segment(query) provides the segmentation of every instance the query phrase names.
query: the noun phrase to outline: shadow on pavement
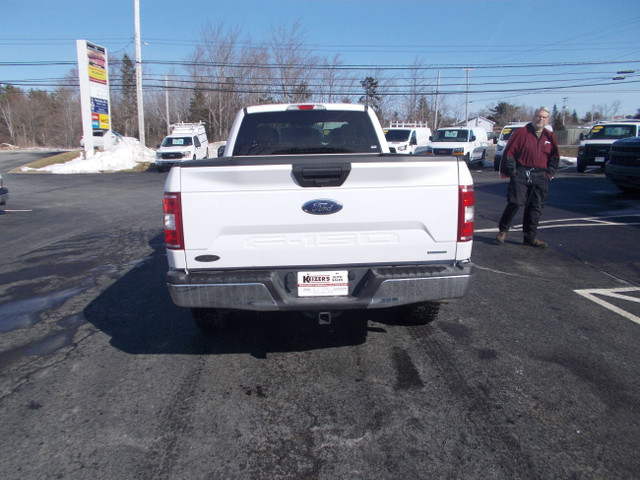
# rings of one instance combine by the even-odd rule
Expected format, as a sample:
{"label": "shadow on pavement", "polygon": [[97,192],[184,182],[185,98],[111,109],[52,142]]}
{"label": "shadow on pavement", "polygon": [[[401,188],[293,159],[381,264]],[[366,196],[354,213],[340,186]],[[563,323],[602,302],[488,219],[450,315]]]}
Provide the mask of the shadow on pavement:
{"label": "shadow on pavement", "polygon": [[320,325],[317,319],[296,313],[271,312],[267,313],[243,312],[234,315],[234,320],[227,329],[211,334],[203,332],[196,327],[188,309],[175,306],[170,299],[164,279],[167,267],[162,236],[157,236],[149,242],[155,252],[109,287],[84,309],[84,315],[87,320],[111,337],[111,344],[122,351],[133,354],[215,354],[248,353],[260,359],[271,352],[303,351],[361,344],[366,340],[368,319],[372,317],[371,312],[357,311],[348,311],[334,319],[330,325]]}

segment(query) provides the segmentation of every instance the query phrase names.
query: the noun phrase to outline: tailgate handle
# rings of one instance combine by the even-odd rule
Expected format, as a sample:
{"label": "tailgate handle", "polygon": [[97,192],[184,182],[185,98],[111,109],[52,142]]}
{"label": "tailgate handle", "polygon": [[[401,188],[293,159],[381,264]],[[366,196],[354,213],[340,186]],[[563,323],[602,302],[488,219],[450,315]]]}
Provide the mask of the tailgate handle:
{"label": "tailgate handle", "polygon": [[346,164],[330,165],[319,165],[309,166],[293,164],[293,174],[298,184],[303,187],[322,187],[341,186],[346,180],[351,170],[351,163]]}

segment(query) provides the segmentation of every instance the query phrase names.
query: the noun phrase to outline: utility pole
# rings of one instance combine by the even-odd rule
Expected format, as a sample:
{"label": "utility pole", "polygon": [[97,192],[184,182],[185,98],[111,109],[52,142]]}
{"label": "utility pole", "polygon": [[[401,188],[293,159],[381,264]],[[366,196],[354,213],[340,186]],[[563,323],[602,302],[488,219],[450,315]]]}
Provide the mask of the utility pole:
{"label": "utility pole", "polygon": [[134,23],[135,37],[136,59],[136,76],[137,98],[138,121],[139,135],[139,140],[142,145],[146,146],[143,105],[142,86],[142,67],[141,52],[140,29],[139,0],[134,0]]}
{"label": "utility pole", "polygon": [[475,69],[471,68],[464,68],[464,69],[466,73],[466,97],[465,118],[465,126],[469,125],[468,124],[469,116],[469,72]]}
{"label": "utility pole", "polygon": [[166,114],[167,130],[167,134],[170,134],[170,121],[169,100],[168,79],[168,77],[165,73],[165,102]]}
{"label": "utility pole", "polygon": [[434,129],[433,127],[434,132],[438,127],[438,116],[439,100],[439,96],[440,74],[440,70],[438,70],[437,81],[436,89],[435,108]]}

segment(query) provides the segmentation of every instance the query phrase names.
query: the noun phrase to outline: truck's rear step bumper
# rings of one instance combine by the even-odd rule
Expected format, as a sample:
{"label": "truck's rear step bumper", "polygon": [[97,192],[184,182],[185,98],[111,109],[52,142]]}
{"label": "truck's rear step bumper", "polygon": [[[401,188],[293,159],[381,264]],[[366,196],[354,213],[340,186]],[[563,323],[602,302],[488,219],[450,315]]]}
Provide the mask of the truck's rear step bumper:
{"label": "truck's rear step bumper", "polygon": [[[473,265],[470,261],[453,265],[395,266],[340,268],[349,271],[349,295],[326,297],[301,297],[297,296],[296,269],[197,272],[171,271],[167,274],[167,281],[171,297],[175,304],[185,307],[233,309],[260,311],[309,310],[321,309],[336,310],[350,309],[383,308],[456,298],[464,295],[473,274]],[[332,270],[336,267],[324,268],[320,270]]]}

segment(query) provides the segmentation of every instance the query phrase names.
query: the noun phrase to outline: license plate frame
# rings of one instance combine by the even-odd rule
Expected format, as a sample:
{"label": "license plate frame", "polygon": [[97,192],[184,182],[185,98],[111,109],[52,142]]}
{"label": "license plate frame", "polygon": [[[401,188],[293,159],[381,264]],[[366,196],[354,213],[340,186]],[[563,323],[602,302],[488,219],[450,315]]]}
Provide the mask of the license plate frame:
{"label": "license plate frame", "polygon": [[297,288],[299,297],[332,297],[347,296],[349,293],[349,279],[347,270],[332,270],[328,271],[297,271]]}

